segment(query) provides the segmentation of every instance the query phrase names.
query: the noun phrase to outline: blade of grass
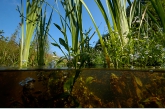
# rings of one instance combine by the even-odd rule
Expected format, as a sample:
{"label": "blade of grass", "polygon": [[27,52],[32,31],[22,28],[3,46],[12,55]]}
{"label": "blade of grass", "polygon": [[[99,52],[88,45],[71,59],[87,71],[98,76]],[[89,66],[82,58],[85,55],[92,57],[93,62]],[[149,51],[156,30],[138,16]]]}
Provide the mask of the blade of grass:
{"label": "blade of grass", "polygon": [[[20,53],[20,62],[19,67],[23,66],[22,65],[22,57],[23,51],[23,47],[24,33],[24,19],[25,18],[21,17],[21,40]],[[21,15],[24,16],[24,9],[22,0],[21,1]]]}
{"label": "blade of grass", "polygon": [[110,62],[107,50],[103,42],[103,40],[99,30],[98,29],[94,19],[90,11],[87,6],[83,0],[80,0],[86,9],[93,23],[95,28],[100,40],[100,42],[102,46],[104,54],[107,59],[108,68],[109,66],[110,68],[109,63],[110,65],[109,61]]}
{"label": "blade of grass", "polygon": [[159,17],[160,18],[163,29],[164,34],[165,32],[165,11],[161,3],[162,2],[154,1],[156,0],[151,0],[151,2],[153,6]]}
{"label": "blade of grass", "polygon": [[34,31],[36,27],[36,23],[33,21],[36,21],[37,17],[38,19],[37,14],[40,14],[41,7],[38,6],[40,2],[39,0],[35,1],[37,0],[32,0],[32,3],[30,3],[30,0],[27,0],[26,15],[26,36],[24,41],[25,41],[24,49],[23,54],[23,58],[24,64],[23,62],[23,67],[27,67],[29,52],[30,44]]}

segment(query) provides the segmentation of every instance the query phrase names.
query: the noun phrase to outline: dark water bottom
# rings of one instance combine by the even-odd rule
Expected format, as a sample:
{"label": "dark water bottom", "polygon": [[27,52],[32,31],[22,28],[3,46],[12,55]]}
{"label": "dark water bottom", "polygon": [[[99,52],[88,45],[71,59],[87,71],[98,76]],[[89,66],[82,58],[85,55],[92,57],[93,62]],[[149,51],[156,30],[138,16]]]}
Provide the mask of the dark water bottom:
{"label": "dark water bottom", "polygon": [[75,84],[73,85],[74,78],[77,71],[72,70],[68,70],[25,70],[24,71],[18,70],[10,70],[0,71],[0,107],[23,107],[21,108],[30,107],[34,107],[38,108],[40,107],[44,108],[53,107],[104,107],[112,108],[119,107],[125,108],[134,107],[136,108],[141,107],[161,107],[161,108],[165,107],[165,76],[164,71],[145,71],[139,70],[135,71],[127,70],[118,70],[96,69],[86,69],[79,71],[80,74],[76,80]]}

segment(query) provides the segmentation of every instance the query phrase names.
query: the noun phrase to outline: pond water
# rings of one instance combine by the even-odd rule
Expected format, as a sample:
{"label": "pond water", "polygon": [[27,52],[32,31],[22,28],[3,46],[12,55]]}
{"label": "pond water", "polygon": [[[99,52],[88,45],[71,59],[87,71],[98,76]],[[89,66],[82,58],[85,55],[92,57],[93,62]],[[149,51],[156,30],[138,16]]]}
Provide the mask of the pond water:
{"label": "pond water", "polygon": [[87,69],[77,70],[69,69],[71,70],[65,69],[39,69],[35,70],[35,69],[14,70],[0,69],[0,107],[35,107],[49,108],[50,107],[84,107],[88,108],[97,107],[104,108],[102,107],[111,108],[121,107],[123,108],[136,107],[134,108],[143,107],[165,107],[165,70],[146,69],[142,70],[131,70],[127,69],[123,70],[123,69],[119,70],[111,69]]}

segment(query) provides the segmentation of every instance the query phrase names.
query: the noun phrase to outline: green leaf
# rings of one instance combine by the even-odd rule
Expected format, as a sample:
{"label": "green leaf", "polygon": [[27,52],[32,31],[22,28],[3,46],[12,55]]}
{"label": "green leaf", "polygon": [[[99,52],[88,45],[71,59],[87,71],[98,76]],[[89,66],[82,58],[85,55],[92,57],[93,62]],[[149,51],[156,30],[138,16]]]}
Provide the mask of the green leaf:
{"label": "green leaf", "polygon": [[71,87],[73,84],[73,82],[74,78],[72,77],[70,78],[65,82],[63,87],[64,89],[65,90],[70,92],[71,91]]}
{"label": "green leaf", "polygon": [[142,97],[142,92],[137,86],[135,90],[136,90],[136,93],[139,99],[143,98]]}
{"label": "green leaf", "polygon": [[[26,17],[25,15],[26,19],[26,23],[21,24],[26,27],[26,34],[24,41],[23,38],[22,39],[24,42],[21,43],[21,49],[22,49],[21,52],[22,52],[21,55],[23,56],[20,56],[20,61],[25,60],[25,62],[24,63],[20,63],[20,67],[27,67],[28,63],[29,52],[30,46],[34,31],[35,31],[37,24],[36,20],[37,18],[37,14],[41,15],[38,13],[40,13],[42,5],[44,5],[42,4],[44,3],[39,0],[27,0],[26,3],[26,15],[25,13]],[[23,16],[23,4],[21,0],[21,4],[22,10],[21,15],[23,18],[22,14]],[[24,31],[21,32],[23,32],[22,34],[24,35]],[[22,30],[24,30],[23,28],[22,26]],[[22,47],[22,43],[23,43],[23,47]]]}
{"label": "green leaf", "polygon": [[141,81],[138,77],[134,76],[135,80],[138,85],[142,87],[143,85]]}
{"label": "green leaf", "polygon": [[54,43],[50,43],[53,45],[57,47],[61,48],[58,44]]}
{"label": "green leaf", "polygon": [[75,4],[71,11],[67,12],[66,13],[66,17],[70,15],[68,14],[70,14],[74,11],[75,7]]}
{"label": "green leaf", "polygon": [[69,51],[68,44],[66,44],[66,42],[61,38],[59,38],[59,41],[62,46],[64,46],[67,51]]}
{"label": "green leaf", "polygon": [[66,60],[66,57],[61,57],[57,62],[57,64],[61,63],[65,58]]}
{"label": "green leaf", "polygon": [[155,10],[159,17],[161,22],[161,26],[163,27],[163,31],[165,34],[165,19],[164,21],[165,17],[165,11],[160,1],[159,2],[154,0],[151,0],[151,2]]}
{"label": "green leaf", "polygon": [[91,84],[93,82],[94,78],[95,77],[88,77],[87,79],[86,77],[86,82],[87,84]]}
{"label": "green leaf", "polygon": [[58,24],[54,23],[54,24],[64,35],[64,32]]}
{"label": "green leaf", "polygon": [[89,9],[85,3],[84,0],[80,0],[82,4],[83,4],[87,11],[93,23],[95,28],[100,40],[100,42],[102,46],[104,52],[105,58],[107,56],[108,52],[107,53],[107,48],[106,48],[102,38],[102,36],[99,30],[98,29],[98,28],[92,15]]}
{"label": "green leaf", "polygon": [[[135,10],[136,8],[136,4],[137,2],[138,1],[134,0],[133,4],[131,6],[129,18],[129,26],[131,29],[131,24],[134,17]],[[129,1],[131,0],[127,0]]]}
{"label": "green leaf", "polygon": [[46,28],[45,36],[46,34],[47,36],[50,26],[52,17],[53,11],[52,9],[52,11],[49,18]]}
{"label": "green leaf", "polygon": [[59,48],[65,56],[66,56],[66,55],[59,45],[60,44],[54,43],[50,43],[53,45]]}

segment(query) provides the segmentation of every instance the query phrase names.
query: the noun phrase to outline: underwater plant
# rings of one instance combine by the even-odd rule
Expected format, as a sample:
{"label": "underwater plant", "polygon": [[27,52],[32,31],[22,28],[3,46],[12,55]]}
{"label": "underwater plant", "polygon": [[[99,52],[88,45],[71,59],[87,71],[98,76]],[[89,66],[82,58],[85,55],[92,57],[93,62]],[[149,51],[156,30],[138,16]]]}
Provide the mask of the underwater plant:
{"label": "underwater plant", "polygon": [[[70,77],[72,77],[74,75],[70,72],[72,71],[66,71],[59,70],[50,72],[50,71],[45,74],[45,72],[41,71],[40,70],[37,74],[37,78],[36,79],[29,77],[26,78],[20,82],[19,83],[22,87],[21,99],[19,100],[14,100],[13,102],[9,103],[10,107],[14,107],[35,108],[40,108],[49,107],[53,108],[58,107],[58,108],[63,107],[61,108],[68,107],[79,107],[79,104],[77,100],[70,94],[69,94],[68,90],[65,89],[69,86],[70,86]],[[41,86],[40,87],[38,90],[37,85]]]}

